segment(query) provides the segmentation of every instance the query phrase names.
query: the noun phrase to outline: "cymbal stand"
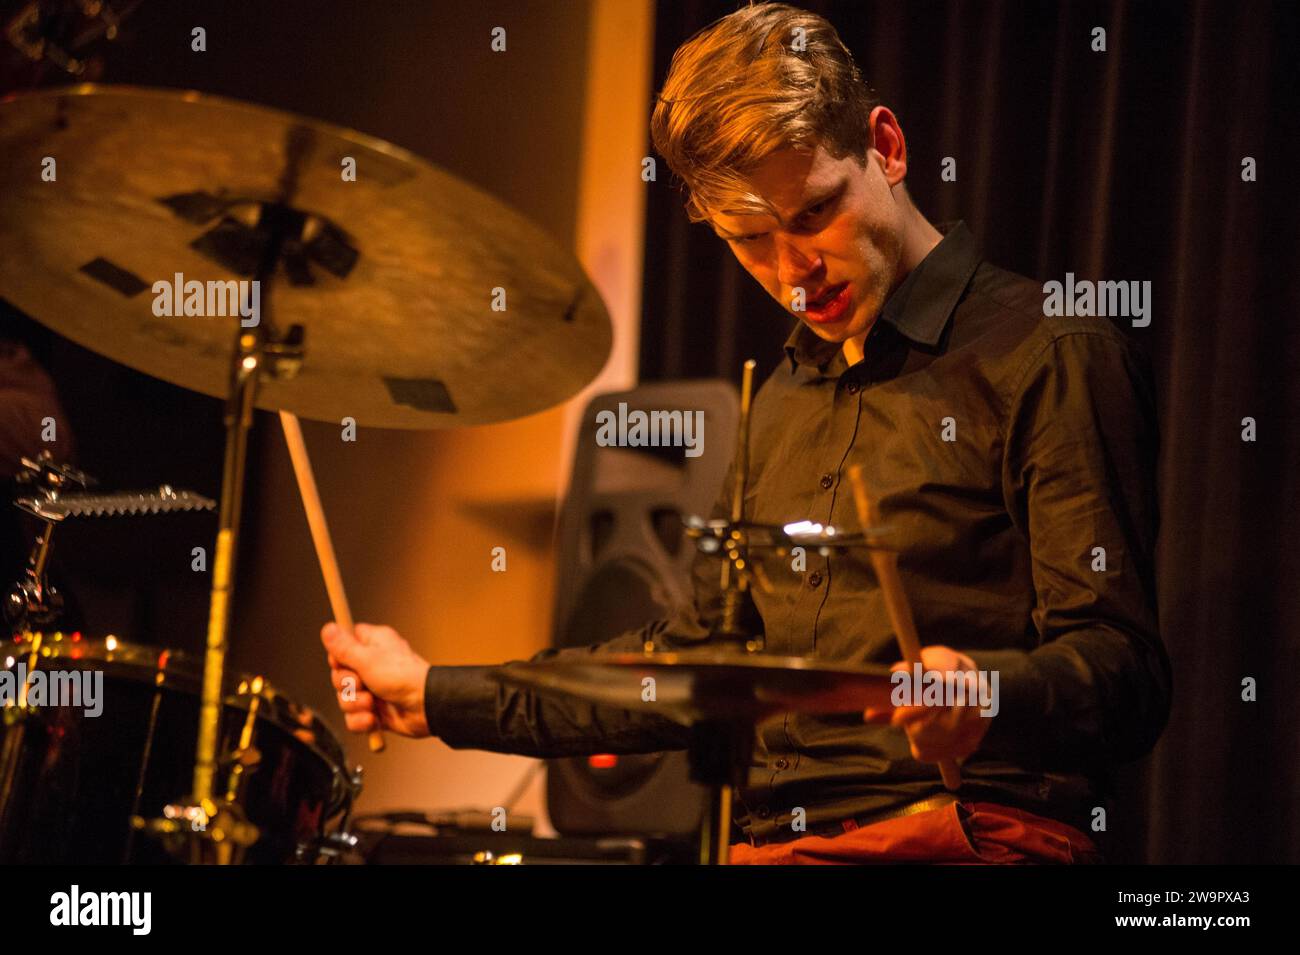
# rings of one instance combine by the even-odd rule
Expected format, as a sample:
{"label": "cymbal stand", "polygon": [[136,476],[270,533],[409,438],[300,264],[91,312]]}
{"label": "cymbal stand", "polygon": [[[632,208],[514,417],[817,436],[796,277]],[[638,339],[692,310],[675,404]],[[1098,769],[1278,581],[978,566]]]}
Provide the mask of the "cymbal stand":
{"label": "cymbal stand", "polygon": [[246,468],[246,452],[258,382],[268,372],[274,377],[289,377],[300,368],[303,352],[303,326],[293,325],[283,337],[275,337],[269,317],[272,281],[285,243],[302,227],[303,215],[282,203],[262,203],[258,227],[267,238],[255,279],[260,283],[260,313],[253,327],[239,326],[232,351],[231,388],[225,411],[226,440],[202,685],[198,739],[192,791],[181,803],[165,806],[163,819],[133,818],[133,825],[163,839],[170,851],[195,863],[237,864],[260,834],[239,805],[217,793],[214,780],[217,771],[224,671]]}
{"label": "cymbal stand", "polygon": [[[702,720],[691,725],[688,752],[689,775],[692,780],[710,788],[708,807],[700,830],[699,861],[705,865],[725,865],[728,861],[734,792],[743,784],[752,756],[755,727],[747,720]],[[746,652],[759,652],[763,646],[762,637],[745,633],[740,619],[744,596],[758,565],[750,565],[743,534],[735,529],[722,545],[725,555],[721,568],[721,614],[712,627],[710,641],[732,645]],[[740,420],[733,477],[731,520],[735,528],[743,527],[745,494],[749,455],[750,418],[755,360],[749,359],[743,365]]]}
{"label": "cymbal stand", "polygon": [[7,627],[12,633],[20,633],[36,627],[47,626],[59,618],[63,609],[63,597],[47,580],[47,570],[52,544],[52,534],[57,519],[41,512],[35,503],[55,500],[68,485],[75,485],[84,489],[96,483],[88,475],[67,465],[54,463],[51,453],[45,449],[34,459],[20,458],[24,469],[18,479],[20,484],[41,485],[30,499],[21,497],[15,502],[20,509],[42,521],[42,527],[36,539],[22,578],[15,583],[5,599],[4,616]]}

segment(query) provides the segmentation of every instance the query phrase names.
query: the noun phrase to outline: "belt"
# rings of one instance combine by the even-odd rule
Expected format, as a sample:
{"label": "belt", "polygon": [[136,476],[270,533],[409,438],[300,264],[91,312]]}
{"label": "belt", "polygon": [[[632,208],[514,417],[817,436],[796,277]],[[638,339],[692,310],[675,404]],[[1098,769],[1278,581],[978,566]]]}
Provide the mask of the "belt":
{"label": "belt", "polygon": [[958,796],[949,792],[945,792],[892,809],[858,815],[838,821],[809,826],[805,832],[793,831],[783,834],[786,838],[769,840],[773,842],[786,842],[809,836],[819,836],[832,838],[853,830],[877,823],[942,808],[958,801]]}

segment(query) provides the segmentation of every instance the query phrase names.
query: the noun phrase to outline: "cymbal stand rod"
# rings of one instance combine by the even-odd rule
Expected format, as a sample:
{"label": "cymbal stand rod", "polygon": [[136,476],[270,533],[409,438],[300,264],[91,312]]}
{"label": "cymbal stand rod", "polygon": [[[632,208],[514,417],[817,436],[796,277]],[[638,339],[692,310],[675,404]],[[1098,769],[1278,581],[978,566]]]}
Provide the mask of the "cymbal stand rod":
{"label": "cymbal stand rod", "polygon": [[[744,505],[749,457],[750,414],[752,403],[753,381],[756,362],[751,358],[743,364],[740,417],[734,467],[731,518],[733,524],[740,524],[744,517]],[[720,586],[722,597],[720,632],[734,639],[740,628],[740,609],[746,587],[746,579],[740,572],[745,556],[744,541],[739,541],[740,549],[722,562]],[[732,582],[733,560],[742,562],[735,570],[736,580]]]}
{"label": "cymbal stand rod", "polygon": [[287,145],[288,160],[280,181],[282,202],[263,204],[259,214],[259,226],[267,237],[254,278],[260,288],[260,313],[251,327],[239,326],[232,355],[231,391],[226,410],[226,443],[203,678],[193,797],[200,806],[212,799],[221,711],[225,655],[227,650],[230,609],[235,580],[235,566],[246,469],[247,438],[251,428],[257,385],[270,360],[272,372],[276,363],[291,361],[277,350],[272,358],[271,307],[273,281],[285,243],[295,224],[294,214],[286,205],[296,187],[297,173],[305,147],[294,140]]}
{"label": "cymbal stand rod", "polygon": [[222,483],[204,664],[198,741],[194,774],[193,795],[196,803],[211,799],[216,768],[225,656],[227,648],[230,609],[234,588],[238,533],[242,504],[246,462],[247,439],[251,426],[257,381],[262,366],[264,338],[260,325],[252,329],[240,328],[236,338],[232,393],[228,401],[225,420],[226,436]]}
{"label": "cymbal stand rod", "polygon": [[727,865],[729,857],[733,793],[744,781],[752,756],[754,741],[754,725],[742,720],[723,720],[709,719],[692,724],[688,748],[689,778],[709,788],[709,798],[700,829],[699,863],[705,865]]}

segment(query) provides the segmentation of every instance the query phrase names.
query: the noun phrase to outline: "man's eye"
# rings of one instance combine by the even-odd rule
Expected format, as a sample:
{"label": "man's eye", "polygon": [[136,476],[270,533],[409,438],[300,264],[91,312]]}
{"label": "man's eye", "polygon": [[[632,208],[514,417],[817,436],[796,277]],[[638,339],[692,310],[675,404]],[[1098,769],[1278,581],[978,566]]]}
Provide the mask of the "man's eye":
{"label": "man's eye", "polygon": [[750,234],[736,237],[732,241],[742,244],[749,244],[761,238],[762,234]]}
{"label": "man's eye", "polygon": [[824,213],[828,211],[835,201],[835,197],[830,197],[819,202],[815,205],[808,208],[801,217],[806,224],[818,218]]}

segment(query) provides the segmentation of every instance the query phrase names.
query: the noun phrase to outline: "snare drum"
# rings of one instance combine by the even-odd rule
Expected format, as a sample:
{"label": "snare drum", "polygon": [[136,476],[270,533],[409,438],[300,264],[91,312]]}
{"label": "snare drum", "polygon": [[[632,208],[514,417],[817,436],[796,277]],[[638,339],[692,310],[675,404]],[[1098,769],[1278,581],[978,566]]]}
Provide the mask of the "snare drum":
{"label": "snare drum", "polygon": [[[155,818],[192,791],[202,667],[184,654],[126,643],[114,637],[87,639],[78,634],[38,633],[0,642],[0,863],[120,864],[172,861],[159,842],[132,827],[132,817]],[[229,680],[223,706],[214,794],[235,800],[261,832],[243,859],[245,863],[317,862],[322,847],[339,835],[359,789],[359,775],[348,772],[339,739],[309,710],[293,703],[260,679]],[[26,705],[20,705],[16,692],[25,671]]]}

